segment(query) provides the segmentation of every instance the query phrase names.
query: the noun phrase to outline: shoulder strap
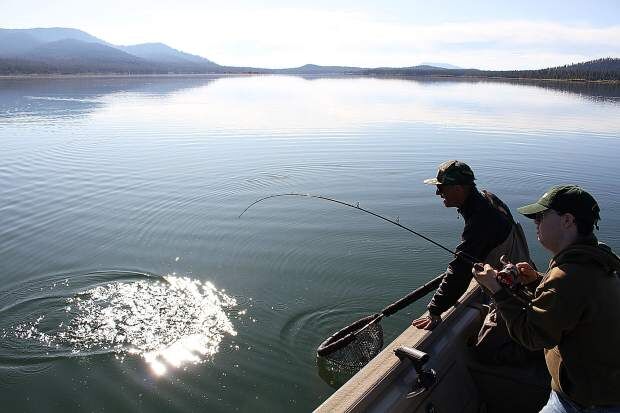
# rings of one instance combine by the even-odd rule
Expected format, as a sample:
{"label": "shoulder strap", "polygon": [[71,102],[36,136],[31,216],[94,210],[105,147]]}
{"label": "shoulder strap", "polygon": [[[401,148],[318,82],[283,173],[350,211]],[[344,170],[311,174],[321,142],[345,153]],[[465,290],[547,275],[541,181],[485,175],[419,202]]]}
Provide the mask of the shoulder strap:
{"label": "shoulder strap", "polygon": [[531,258],[526,238],[522,227],[519,222],[515,221],[508,208],[497,196],[486,190],[482,190],[481,193],[491,206],[506,216],[511,222],[513,227],[508,237],[504,242],[490,253],[488,258],[498,258],[503,254],[507,252],[512,262],[527,261],[536,269],[536,267]]}
{"label": "shoulder strap", "polygon": [[486,190],[482,190],[481,192],[484,197],[491,206],[495,209],[499,211],[503,214],[510,219],[510,221],[514,224],[515,222],[510,212],[508,207],[496,196],[492,193]]}

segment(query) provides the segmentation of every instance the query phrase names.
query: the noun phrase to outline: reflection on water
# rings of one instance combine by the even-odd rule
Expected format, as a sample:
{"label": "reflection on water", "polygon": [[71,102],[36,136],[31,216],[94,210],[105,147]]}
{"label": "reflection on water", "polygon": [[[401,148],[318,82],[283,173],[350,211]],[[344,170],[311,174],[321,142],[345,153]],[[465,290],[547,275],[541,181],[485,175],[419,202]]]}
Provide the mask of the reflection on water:
{"label": "reflection on water", "polygon": [[[177,78],[159,77],[36,79],[0,79],[0,123],[18,121],[31,122],[44,119],[76,119],[100,111],[99,116],[118,117],[119,113],[145,116],[144,106],[134,107],[131,98],[137,96],[151,100],[170,99],[166,106],[148,108],[153,119],[160,126],[181,120],[196,121],[196,115],[204,116],[211,127],[235,127],[239,129],[270,129],[276,121],[280,129],[303,127],[332,127],[351,122],[399,121],[433,123],[439,126],[452,125],[459,127],[484,127],[494,130],[521,128],[575,131],[581,127],[588,114],[575,118],[574,105],[567,97],[586,99],[601,103],[617,103],[620,99],[620,85],[607,83],[484,79],[419,78],[398,77],[379,79],[364,77],[340,78],[281,76],[236,77],[203,76]],[[600,128],[602,132],[613,133],[619,126],[616,120],[606,118]],[[545,111],[546,123],[530,112],[532,106]],[[208,94],[218,105],[207,105],[198,90]],[[280,105],[282,98],[295,100],[298,105]],[[262,98],[261,107],[255,107],[255,99],[258,95]],[[374,93],[380,81],[381,95]],[[532,88],[532,94],[523,93],[524,88]],[[325,96],[330,96],[329,104],[325,105]],[[314,124],[318,118],[322,123]]]}
{"label": "reflection on water", "polygon": [[[227,309],[236,306],[235,299],[216,289],[213,284],[184,277],[165,276],[162,281],[115,282],[98,286],[67,299],[65,308],[66,318],[56,325],[43,326],[46,315],[39,316],[34,320],[15,325],[12,334],[17,338],[29,341],[35,340],[57,350],[67,345],[73,355],[113,352],[122,359],[128,354],[142,356],[156,375],[163,375],[169,367],[178,368],[188,363],[197,364],[208,360],[218,352],[223,336],[237,334],[232,323],[226,313]],[[5,330],[2,335],[6,338],[11,332]],[[236,313],[243,316],[244,310]]]}
{"label": "reflection on water", "polygon": [[[259,77],[116,78],[0,80],[0,391],[5,411],[40,412],[123,411],[149,412],[310,411],[334,390],[317,375],[316,348],[331,333],[401,297],[445,269],[449,254],[398,228],[354,210],[313,200],[283,199],[255,209],[241,220],[237,216],[254,200],[276,193],[315,193],[353,203],[395,219],[445,245],[455,247],[463,227],[454,210],[445,208],[423,180],[435,174],[437,165],[449,158],[466,160],[476,173],[478,185],[495,193],[512,209],[536,199],[553,183],[577,183],[595,194],[602,210],[600,239],[620,249],[620,193],[617,185],[620,119],[619,86],[558,82],[503,82],[487,80]],[[399,334],[427,305],[425,299],[384,320],[385,342]],[[522,221],[535,262],[543,268],[548,257],[536,240],[535,225]],[[150,274],[173,274],[167,280]]]}
{"label": "reflection on water", "polygon": [[109,102],[109,98],[122,97],[131,94],[149,96],[153,98],[162,98],[186,89],[200,87],[215,81],[217,77],[206,76],[195,78],[144,78],[126,77],[94,78],[24,79],[0,79],[0,123],[4,120],[14,121],[19,119],[26,121],[49,119],[73,118],[86,116],[103,107]]}

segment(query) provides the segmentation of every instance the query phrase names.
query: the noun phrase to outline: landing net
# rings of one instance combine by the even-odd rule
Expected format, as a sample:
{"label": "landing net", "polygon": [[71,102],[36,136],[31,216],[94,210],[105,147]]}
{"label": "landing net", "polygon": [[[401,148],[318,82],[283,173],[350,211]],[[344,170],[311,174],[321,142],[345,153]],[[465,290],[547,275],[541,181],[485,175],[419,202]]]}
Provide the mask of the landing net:
{"label": "landing net", "polygon": [[383,331],[380,321],[382,317],[379,313],[363,318],[339,331],[324,341],[317,350],[317,358],[322,367],[333,370],[355,373],[364,366],[377,355],[379,354],[383,347]]}

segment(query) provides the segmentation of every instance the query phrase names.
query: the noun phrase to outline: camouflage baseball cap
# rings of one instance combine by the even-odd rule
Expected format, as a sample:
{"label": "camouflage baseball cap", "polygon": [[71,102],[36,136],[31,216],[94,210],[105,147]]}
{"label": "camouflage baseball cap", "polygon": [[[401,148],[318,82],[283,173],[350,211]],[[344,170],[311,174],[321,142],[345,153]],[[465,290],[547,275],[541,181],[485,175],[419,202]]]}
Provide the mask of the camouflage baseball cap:
{"label": "camouflage baseball cap", "polygon": [[439,166],[436,178],[427,179],[423,181],[425,184],[432,185],[472,185],[475,179],[474,174],[470,167],[466,164],[457,160],[451,160],[443,163]]}
{"label": "camouflage baseball cap", "polygon": [[529,218],[535,218],[536,214],[547,210],[552,209],[562,214],[566,213],[570,213],[579,219],[594,223],[600,219],[600,210],[596,201],[590,194],[580,187],[575,185],[559,185],[551,187],[536,203],[523,206],[517,209],[517,211]]}

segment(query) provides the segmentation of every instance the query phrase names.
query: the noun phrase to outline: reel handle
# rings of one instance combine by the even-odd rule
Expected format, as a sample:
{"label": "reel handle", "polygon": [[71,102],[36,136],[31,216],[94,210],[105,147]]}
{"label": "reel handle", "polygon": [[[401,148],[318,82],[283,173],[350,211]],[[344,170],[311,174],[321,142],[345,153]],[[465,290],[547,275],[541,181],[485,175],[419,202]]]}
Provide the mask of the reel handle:
{"label": "reel handle", "polygon": [[[499,271],[498,269],[496,278],[500,285],[513,291],[517,289],[522,284],[519,280],[519,271],[515,264],[511,263],[505,254],[500,257],[500,262],[502,267]],[[484,263],[476,263],[472,266],[475,271],[480,272],[484,270]]]}
{"label": "reel handle", "polygon": [[497,281],[503,286],[512,290],[516,290],[521,284],[519,277],[519,271],[515,264],[510,262],[506,255],[502,255],[500,258],[500,263],[504,266],[497,274]]}

